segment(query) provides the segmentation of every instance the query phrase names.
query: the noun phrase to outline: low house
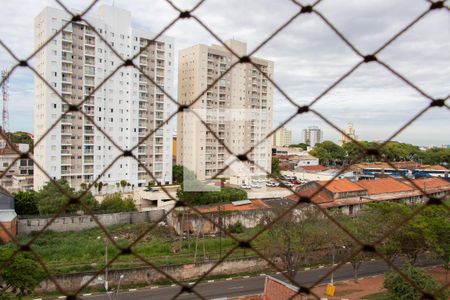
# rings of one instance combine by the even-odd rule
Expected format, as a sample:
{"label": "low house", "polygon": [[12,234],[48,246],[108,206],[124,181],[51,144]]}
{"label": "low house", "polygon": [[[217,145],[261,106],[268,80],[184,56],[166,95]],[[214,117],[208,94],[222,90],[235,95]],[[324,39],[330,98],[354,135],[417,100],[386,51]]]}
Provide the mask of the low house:
{"label": "low house", "polygon": [[[397,179],[392,177],[371,180],[351,181],[347,179],[338,179],[330,181],[313,181],[303,185],[297,189],[297,193],[302,197],[309,197],[314,202],[325,208],[339,208],[345,213],[351,215],[361,209],[364,204],[372,202],[387,201],[403,201],[412,204],[424,202],[430,197],[442,198],[450,194],[450,182],[441,178],[427,178],[415,179],[411,181]],[[292,195],[286,198],[294,201],[298,201],[299,195]]]}
{"label": "low house", "polygon": [[252,228],[258,225],[261,219],[270,207],[262,201],[257,198],[252,200],[242,200],[229,203],[196,207],[197,212],[189,208],[183,209],[177,209],[168,216],[168,223],[174,228],[178,234],[191,233],[196,234],[200,233],[209,234],[215,234],[220,232],[220,228],[215,225],[220,224],[222,228],[227,228],[238,223],[247,228]]}
{"label": "low house", "polygon": [[17,215],[14,209],[14,198],[4,189],[0,187],[0,224],[1,222],[0,231],[0,240],[4,243],[9,242],[12,238],[16,236],[17,232]]}
{"label": "low house", "polygon": [[427,165],[412,161],[408,161],[404,162],[392,162],[389,164],[385,162],[361,163],[351,166],[351,169],[355,171],[358,174],[369,176],[392,176],[396,177],[407,176],[418,178],[425,177],[434,177],[449,178],[450,170],[442,166],[438,165]]}
{"label": "low house", "polygon": [[160,187],[155,187],[150,189],[146,188],[134,188],[133,198],[136,207],[140,212],[144,211],[159,210],[163,209],[167,211],[171,209],[175,206],[175,202],[177,190],[180,186],[170,186],[165,188],[169,195]]}

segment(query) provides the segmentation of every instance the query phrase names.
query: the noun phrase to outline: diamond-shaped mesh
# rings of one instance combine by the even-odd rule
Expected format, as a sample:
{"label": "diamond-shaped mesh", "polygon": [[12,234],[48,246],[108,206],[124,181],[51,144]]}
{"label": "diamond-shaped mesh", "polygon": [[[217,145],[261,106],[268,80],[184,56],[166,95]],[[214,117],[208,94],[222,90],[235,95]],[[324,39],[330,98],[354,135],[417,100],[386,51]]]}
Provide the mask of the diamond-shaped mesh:
{"label": "diamond-shaped mesh", "polygon": [[[240,240],[225,228],[187,202],[173,198],[164,186],[159,186],[177,205],[170,210],[126,247],[121,247],[101,223],[91,209],[80,200],[99,180],[112,165],[122,157],[133,157],[156,183],[155,176],[132,152],[179,113],[190,108],[212,87],[238,64],[251,64],[261,73],[286,100],[296,107],[296,111],[268,134],[265,138],[243,153],[233,153],[218,135],[198,113],[192,112],[223,147],[238,160],[243,157],[274,180],[280,181],[248,158],[248,154],[256,147],[274,134],[276,130],[286,125],[298,115],[310,114],[319,118],[359,146],[363,154],[355,162],[371,155],[385,162],[398,171],[395,165],[380,155],[380,149],[397,136],[432,107],[439,107],[444,110],[450,108],[446,102],[450,96],[438,99],[431,96],[418,86],[414,84],[388,64],[380,59],[379,54],[398,38],[411,29],[432,11],[439,10],[450,12],[448,1],[428,1],[429,7],[420,14],[373,52],[369,53],[362,53],[349,40],[327,17],[315,8],[322,0],[317,1],[311,5],[305,5],[296,0],[289,1],[296,5],[298,11],[278,28],[274,31],[246,56],[241,57],[225,44],[223,40],[197,16],[194,11],[208,0],[199,1],[192,9],[183,11],[169,0],[165,0],[179,15],[168,23],[149,43],[131,58],[123,58],[114,48],[84,17],[99,0],[95,0],[79,14],[72,13],[60,0],[55,1],[73,18],[56,32],[44,43],[26,58],[21,59],[0,39],[0,45],[17,61],[1,84],[19,68],[28,69],[69,107],[39,139],[35,141],[35,146],[39,145],[52,129],[70,112],[76,112],[82,115],[92,123],[100,133],[121,152],[85,190],[85,192],[76,196],[68,195],[48,173],[33,158],[31,152],[23,153],[17,152],[18,156],[8,169],[21,158],[33,159],[35,166],[71,200],[55,214],[48,223],[25,244],[21,244],[0,222],[3,230],[9,234],[18,249],[0,266],[1,270],[6,267],[13,257],[22,251],[31,253],[36,259],[60,292],[72,299],[78,297],[84,288],[122,255],[131,255],[155,270],[180,287],[180,291],[173,297],[175,299],[183,293],[193,293],[200,298],[205,298],[196,291],[196,286],[237,249],[242,248],[251,250],[271,267],[284,275],[289,282],[299,288],[299,292],[320,299],[311,289],[329,276],[351,258],[361,253],[366,252],[375,254],[426,297],[434,296],[426,293],[419,287],[383,254],[376,247],[412,219],[429,205],[437,203],[435,198],[420,206],[377,240],[369,244],[363,243],[324,208],[310,200],[328,186],[330,182],[346,171],[351,165],[345,167],[329,181],[308,198],[300,197],[297,203],[289,207],[250,238],[246,240]],[[421,95],[428,102],[428,106],[413,116],[393,134],[375,149],[368,149],[361,143],[349,136],[326,116],[315,110],[312,106],[320,100],[364,64],[378,64]],[[276,82],[260,69],[259,65],[252,61],[252,55],[267,44],[295,20],[306,14],[312,15],[321,20],[360,60],[318,95],[307,105],[299,106]],[[234,56],[238,59],[188,105],[181,105],[138,66],[133,62],[147,47],[177,23],[181,19],[196,23],[203,28]],[[334,266],[309,287],[302,286],[251,244],[266,230],[301,205],[313,206],[318,210],[336,226],[350,237],[359,247],[344,260]],[[165,219],[177,207],[186,207],[217,227],[228,237],[237,244],[227,252],[206,272],[192,284],[186,285],[175,279],[149,260],[133,250],[133,247],[155,228],[159,222]],[[122,68],[135,68],[173,102],[179,108],[129,150],[122,149],[96,122],[94,118],[86,114],[82,109],[83,104]],[[72,204],[81,204],[86,212],[93,218],[111,244],[119,250],[115,256],[89,280],[73,293],[63,290],[50,272],[44,261],[33,248],[33,244],[64,210]],[[45,47],[72,22],[82,22],[89,26],[98,38],[104,42],[116,57],[120,59],[121,64],[98,85],[79,104],[71,104],[29,64],[30,60]],[[428,193],[410,179],[404,176],[406,180],[424,195]],[[282,185],[286,189],[299,196],[298,192],[288,186]],[[438,203],[450,211],[446,203],[437,199]],[[214,179],[225,171],[226,167],[215,174]],[[1,136],[10,144],[8,137],[1,131]],[[449,283],[440,289],[448,288]]]}

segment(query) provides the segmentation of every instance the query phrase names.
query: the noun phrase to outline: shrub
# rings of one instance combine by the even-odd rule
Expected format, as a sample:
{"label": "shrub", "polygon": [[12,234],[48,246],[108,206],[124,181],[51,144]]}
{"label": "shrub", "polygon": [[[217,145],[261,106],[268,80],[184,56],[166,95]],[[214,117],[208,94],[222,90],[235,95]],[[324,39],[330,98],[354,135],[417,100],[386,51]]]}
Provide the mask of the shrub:
{"label": "shrub", "polygon": [[[408,300],[413,299],[421,299],[421,292],[417,290],[408,282],[400,275],[396,271],[392,271],[386,274],[384,282],[384,286],[388,291],[388,299]],[[402,269],[405,275],[409,277],[416,285],[424,291],[432,294],[440,289],[440,285],[430,276],[421,270],[414,267],[409,263],[406,263]],[[446,293],[442,293],[435,295],[436,299],[448,299]]]}
{"label": "shrub", "polygon": [[237,223],[229,225],[227,230],[231,233],[238,234],[243,233],[244,231],[244,227],[241,222],[238,221]]}
{"label": "shrub", "polygon": [[136,208],[133,199],[130,197],[123,199],[120,193],[116,193],[105,196],[99,207],[99,210],[113,212],[119,212],[132,211],[136,210]]}

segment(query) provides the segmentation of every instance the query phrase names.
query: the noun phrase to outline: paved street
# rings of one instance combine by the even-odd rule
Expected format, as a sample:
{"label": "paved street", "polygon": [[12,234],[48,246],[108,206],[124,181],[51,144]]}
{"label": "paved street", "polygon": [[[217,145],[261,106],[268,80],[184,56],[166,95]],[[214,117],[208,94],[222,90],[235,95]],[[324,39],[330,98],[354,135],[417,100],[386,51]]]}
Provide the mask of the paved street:
{"label": "paved street", "polygon": [[[262,293],[264,286],[264,276],[258,276],[254,277],[228,280],[223,279],[213,282],[208,282],[202,283],[195,287],[196,291],[207,299],[212,299],[235,296]],[[172,299],[180,290],[179,286],[173,287],[169,286],[150,289],[152,288],[139,289],[135,291],[121,292],[117,298],[123,300],[128,299],[145,300],[143,299],[161,300]],[[314,283],[317,279],[328,271],[330,267],[325,267],[309,270],[305,270],[298,272],[296,279],[300,284],[308,286]],[[359,276],[362,277],[380,274],[388,271],[388,267],[383,261],[370,261],[362,264],[359,270]],[[353,270],[350,264],[346,264],[336,271],[334,276],[336,281],[351,279],[353,278]],[[104,300],[116,299],[114,294],[110,298],[103,293],[98,295],[89,296],[83,297],[87,299]],[[194,294],[181,294],[178,299],[186,300],[199,298]],[[437,263],[432,261],[421,262],[420,266],[427,266],[436,265]],[[282,274],[275,275],[271,274],[272,276],[286,280]],[[328,282],[329,278],[324,281]]]}

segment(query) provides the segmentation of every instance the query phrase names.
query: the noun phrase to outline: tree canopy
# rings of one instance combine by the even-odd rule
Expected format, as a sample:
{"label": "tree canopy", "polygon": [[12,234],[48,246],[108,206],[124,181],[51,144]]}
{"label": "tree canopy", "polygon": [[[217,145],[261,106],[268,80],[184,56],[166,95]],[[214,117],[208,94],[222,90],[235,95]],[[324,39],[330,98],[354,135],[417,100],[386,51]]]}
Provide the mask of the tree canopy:
{"label": "tree canopy", "polygon": [[[377,148],[381,145],[377,142],[363,141],[358,141],[359,145],[352,141],[346,143],[340,146],[330,141],[326,141],[317,144],[309,153],[319,159],[321,164],[330,165],[337,165],[353,163],[358,161],[369,162],[379,161],[379,158],[371,155],[366,155],[360,145],[367,149],[373,149]],[[426,164],[433,164],[450,165],[450,148],[431,148],[424,151],[420,150],[418,146],[410,144],[392,141],[385,144],[380,150],[380,154],[390,161],[414,161]]]}
{"label": "tree canopy", "polygon": [[[420,299],[422,295],[421,292],[414,287],[407,281],[396,271],[392,271],[386,274],[384,282],[384,286],[388,291],[388,299],[408,300],[413,299]],[[448,299],[448,292],[442,292],[436,295],[435,293],[442,287],[430,276],[423,271],[414,267],[411,264],[407,263],[402,268],[403,273],[421,289],[426,293],[435,294],[435,299],[441,299],[443,300]]]}
{"label": "tree canopy", "polygon": [[19,299],[31,293],[39,284],[42,281],[46,278],[46,274],[39,264],[37,264],[36,260],[30,253],[18,252],[11,260],[10,258],[14,250],[10,247],[3,246],[0,250],[0,264],[7,260],[9,261],[5,268],[0,269],[0,285],[1,293],[6,295],[11,294]]}
{"label": "tree canopy", "polygon": [[[43,215],[54,214],[59,211],[62,207],[68,203],[70,199],[69,197],[79,197],[85,191],[80,191],[76,192],[64,179],[56,180],[57,185],[51,181],[47,182],[37,193],[36,197],[37,199],[37,206],[39,213]],[[91,193],[88,190],[80,200],[81,201],[88,206],[93,210],[96,210],[98,206],[97,202]],[[65,211],[71,213],[82,210],[81,204],[72,204],[67,207]]]}

